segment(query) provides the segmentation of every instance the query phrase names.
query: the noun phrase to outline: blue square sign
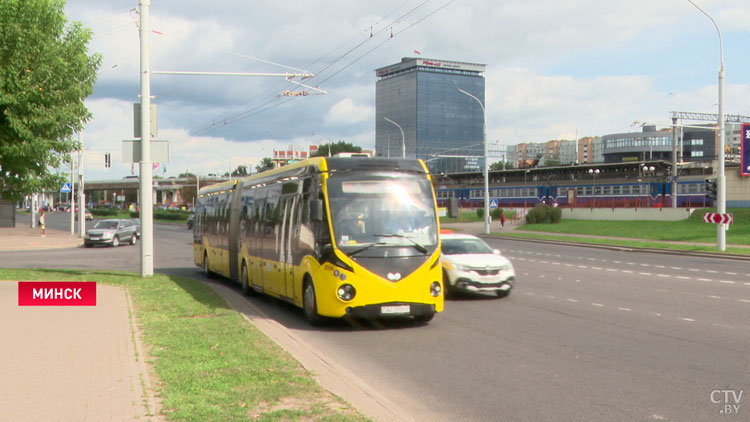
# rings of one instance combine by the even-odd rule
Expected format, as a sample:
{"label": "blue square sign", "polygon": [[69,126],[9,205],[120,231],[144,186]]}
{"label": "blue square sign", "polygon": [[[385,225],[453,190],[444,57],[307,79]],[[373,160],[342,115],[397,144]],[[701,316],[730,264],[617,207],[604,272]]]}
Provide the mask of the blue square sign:
{"label": "blue square sign", "polygon": [[750,124],[742,124],[741,147],[741,176],[750,176]]}
{"label": "blue square sign", "polygon": [[60,191],[62,193],[67,193],[71,192],[71,184],[67,182],[66,183],[62,183]]}

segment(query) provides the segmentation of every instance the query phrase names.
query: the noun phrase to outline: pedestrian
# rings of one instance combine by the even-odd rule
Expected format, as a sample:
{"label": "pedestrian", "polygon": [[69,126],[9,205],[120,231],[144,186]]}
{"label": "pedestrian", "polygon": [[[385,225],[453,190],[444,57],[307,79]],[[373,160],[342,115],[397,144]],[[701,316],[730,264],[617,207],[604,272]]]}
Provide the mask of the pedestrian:
{"label": "pedestrian", "polygon": [[501,209],[500,216],[501,228],[504,228],[504,225],[506,220],[503,209],[502,211]]}
{"label": "pedestrian", "polygon": [[39,219],[39,223],[42,237],[45,237],[45,212],[43,211],[42,210]]}

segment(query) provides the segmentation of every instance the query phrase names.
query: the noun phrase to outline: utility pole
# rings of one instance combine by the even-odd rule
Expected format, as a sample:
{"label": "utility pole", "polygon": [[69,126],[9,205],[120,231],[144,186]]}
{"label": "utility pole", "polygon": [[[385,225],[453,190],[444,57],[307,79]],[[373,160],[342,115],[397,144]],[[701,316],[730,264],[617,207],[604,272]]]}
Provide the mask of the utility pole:
{"label": "utility pole", "polygon": [[150,119],[150,45],[149,41],[150,31],[149,13],[150,5],[150,0],[139,0],[140,11],[140,52],[141,114],[141,159],[139,168],[140,184],[140,202],[139,213],[141,224],[141,231],[140,268],[142,277],[148,277],[153,275],[153,206],[152,202],[153,188],[150,138],[151,134]]}
{"label": "utility pole", "polygon": [[672,178],[671,185],[672,195],[671,193],[672,201],[672,208],[677,208],[677,198],[678,196],[677,187],[678,189],[677,180],[678,171],[677,166],[677,146],[678,142],[677,137],[677,120],[674,116],[672,119],[673,125],[673,142],[672,163],[673,161],[672,170]]}
{"label": "utility pole", "polygon": [[82,136],[82,132],[78,131],[78,139],[81,146],[78,156],[78,188],[79,208],[81,208],[78,213],[79,233],[79,237],[83,238],[85,234],[85,216],[86,206],[84,188],[84,178],[83,159]]}

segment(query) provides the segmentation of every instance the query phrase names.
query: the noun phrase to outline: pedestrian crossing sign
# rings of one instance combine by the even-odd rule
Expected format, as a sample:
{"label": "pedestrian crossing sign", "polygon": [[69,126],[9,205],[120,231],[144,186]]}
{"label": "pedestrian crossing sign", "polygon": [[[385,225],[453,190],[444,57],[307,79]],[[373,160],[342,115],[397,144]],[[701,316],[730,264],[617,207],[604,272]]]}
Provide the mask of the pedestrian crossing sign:
{"label": "pedestrian crossing sign", "polygon": [[497,200],[494,200],[490,201],[490,207],[491,209],[496,208],[498,207],[498,203]]}
{"label": "pedestrian crossing sign", "polygon": [[62,183],[60,191],[62,193],[67,193],[71,192],[71,184],[68,182],[64,183]]}

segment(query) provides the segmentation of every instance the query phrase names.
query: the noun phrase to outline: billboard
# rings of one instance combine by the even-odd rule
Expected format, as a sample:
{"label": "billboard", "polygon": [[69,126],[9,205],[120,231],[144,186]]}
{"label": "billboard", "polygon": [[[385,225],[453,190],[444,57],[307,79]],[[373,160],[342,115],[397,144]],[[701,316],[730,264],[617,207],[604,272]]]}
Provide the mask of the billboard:
{"label": "billboard", "polygon": [[750,124],[742,124],[741,145],[741,176],[750,176]]}

